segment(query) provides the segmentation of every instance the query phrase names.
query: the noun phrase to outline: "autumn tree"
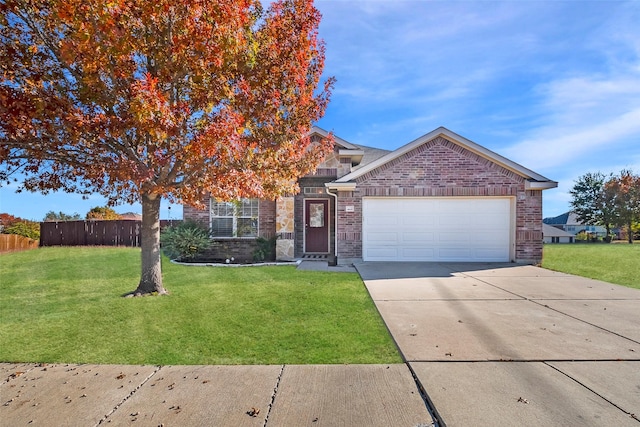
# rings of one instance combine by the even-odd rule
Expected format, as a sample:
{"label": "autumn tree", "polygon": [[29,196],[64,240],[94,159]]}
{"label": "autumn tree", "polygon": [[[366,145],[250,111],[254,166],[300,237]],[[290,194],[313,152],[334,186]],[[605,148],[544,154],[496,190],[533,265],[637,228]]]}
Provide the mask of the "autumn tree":
{"label": "autumn tree", "polygon": [[605,193],[612,199],[616,217],[615,221],[616,225],[627,229],[628,243],[633,244],[633,233],[634,224],[640,220],[640,176],[634,175],[632,171],[628,170],[622,170],[619,175],[611,178],[605,185]]}
{"label": "autumn tree", "polygon": [[106,206],[101,207],[99,206],[91,209],[87,212],[86,217],[87,220],[115,220],[120,219],[120,215],[113,208]]}
{"label": "autumn tree", "polygon": [[321,118],[327,105],[333,78],[321,83],[325,47],[317,35],[320,17],[311,0],[278,0],[264,10],[259,0],[165,0],[143,1],[121,0],[1,0],[0,51],[0,161],[3,166],[1,179],[20,176],[21,189],[46,193],[55,190],[85,194],[98,193],[106,197],[110,204],[141,202],[142,206],[141,279],[134,294],[166,293],[162,282],[159,239],[160,198],[200,206],[205,194],[225,201],[246,197],[272,198],[297,191],[297,178],[315,168],[332,146],[331,139],[312,145],[308,133],[313,122]]}
{"label": "autumn tree", "polygon": [[5,234],[14,234],[30,238],[36,240],[40,238],[40,224],[37,222],[28,220],[5,213],[0,213],[0,233]]}
{"label": "autumn tree", "polygon": [[570,203],[572,210],[576,215],[579,221],[585,224],[601,225],[606,228],[607,238],[609,238],[611,231],[611,227],[616,221],[615,207],[611,193],[605,191],[605,185],[612,176],[607,176],[599,172],[592,173],[590,172],[578,178],[570,191],[572,198]]}

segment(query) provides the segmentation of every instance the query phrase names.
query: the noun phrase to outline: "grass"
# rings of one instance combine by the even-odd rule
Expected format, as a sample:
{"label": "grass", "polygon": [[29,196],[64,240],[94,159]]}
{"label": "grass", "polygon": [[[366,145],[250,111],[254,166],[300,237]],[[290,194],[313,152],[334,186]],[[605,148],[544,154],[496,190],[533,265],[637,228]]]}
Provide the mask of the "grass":
{"label": "grass", "polygon": [[357,274],[298,271],[292,266],[278,266],[239,268],[217,268],[174,265],[163,259],[164,284],[171,295],[159,297],[125,298],[120,297],[135,288],[139,279],[139,250],[126,248],[98,248],[57,247],[0,255],[0,362],[46,362],[124,364],[295,364],[390,363],[401,362],[399,354],[362,282]]}
{"label": "grass", "polygon": [[623,243],[611,244],[549,244],[544,246],[544,253],[542,267],[553,270],[577,275],[635,288],[640,289],[640,242],[632,245]]}

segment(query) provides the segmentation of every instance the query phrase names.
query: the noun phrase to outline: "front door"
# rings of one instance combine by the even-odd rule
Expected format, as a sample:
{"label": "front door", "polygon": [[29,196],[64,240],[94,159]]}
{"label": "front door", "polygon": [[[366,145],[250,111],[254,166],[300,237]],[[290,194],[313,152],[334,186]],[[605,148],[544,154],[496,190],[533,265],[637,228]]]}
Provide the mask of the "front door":
{"label": "front door", "polygon": [[329,252],[329,230],[328,217],[329,205],[328,200],[305,200],[305,252],[320,253],[325,253]]}

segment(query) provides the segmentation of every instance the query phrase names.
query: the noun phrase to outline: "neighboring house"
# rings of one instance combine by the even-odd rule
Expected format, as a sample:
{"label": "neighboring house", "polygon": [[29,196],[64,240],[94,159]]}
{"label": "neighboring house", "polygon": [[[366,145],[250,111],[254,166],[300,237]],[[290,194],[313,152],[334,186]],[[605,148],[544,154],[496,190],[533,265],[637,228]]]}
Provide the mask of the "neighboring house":
{"label": "neighboring house", "polygon": [[556,217],[549,218],[545,218],[543,222],[554,227],[567,232],[574,236],[581,232],[600,237],[606,236],[606,230],[605,226],[584,224],[580,221],[579,221],[576,214],[572,212],[567,212]]}
{"label": "neighboring house", "polygon": [[558,228],[543,223],[543,243],[574,243],[574,238],[575,236]]}
{"label": "neighboring house", "polygon": [[141,221],[142,219],[142,215],[137,213],[132,212],[128,212],[126,213],[120,214],[120,219],[123,220],[136,220]]}
{"label": "neighboring house", "polygon": [[[542,257],[542,190],[556,187],[557,183],[441,127],[393,151],[389,151],[353,144],[336,137],[334,151],[314,173],[299,179],[300,193],[274,201],[258,200],[245,200],[235,203],[207,201],[211,209],[201,210],[184,207],[184,218],[203,222],[212,227],[214,238],[222,240],[250,241],[257,236],[269,237],[277,234],[277,259],[290,260],[310,255],[325,255],[344,265],[358,261],[437,261],[538,263]],[[312,130],[312,138],[325,138],[329,133],[315,126]]]}

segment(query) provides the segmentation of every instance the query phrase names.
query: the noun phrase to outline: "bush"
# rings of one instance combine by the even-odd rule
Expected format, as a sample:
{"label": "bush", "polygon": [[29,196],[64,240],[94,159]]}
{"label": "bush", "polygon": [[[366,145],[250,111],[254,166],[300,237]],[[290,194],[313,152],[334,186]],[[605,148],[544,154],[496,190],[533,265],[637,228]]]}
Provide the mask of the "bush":
{"label": "bush", "polygon": [[40,236],[40,225],[38,222],[23,220],[22,221],[16,222],[4,228],[2,232],[5,234],[14,234],[29,238],[36,240],[39,240]]}
{"label": "bush", "polygon": [[256,238],[257,247],[253,253],[253,260],[257,262],[261,262],[267,260],[275,260],[275,251],[276,241],[278,237],[277,235],[268,239],[260,237]]}
{"label": "bush", "polygon": [[199,256],[211,246],[211,241],[209,235],[209,230],[196,222],[187,221],[173,227],[166,228],[161,235],[161,243],[163,251],[170,259],[179,260],[190,260]]}

